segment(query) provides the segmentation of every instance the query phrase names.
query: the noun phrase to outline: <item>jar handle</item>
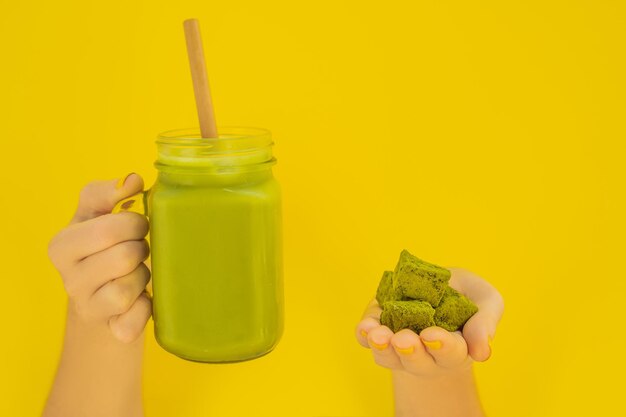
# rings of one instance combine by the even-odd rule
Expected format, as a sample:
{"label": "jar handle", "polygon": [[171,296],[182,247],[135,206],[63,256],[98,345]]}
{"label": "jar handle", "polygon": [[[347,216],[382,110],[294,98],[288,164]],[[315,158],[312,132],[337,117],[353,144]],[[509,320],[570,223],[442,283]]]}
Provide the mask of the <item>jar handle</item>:
{"label": "jar handle", "polygon": [[149,189],[119,201],[115,206],[112,211],[112,213],[118,213],[124,211],[129,211],[137,213],[143,215],[148,216],[148,211],[147,198],[151,190]]}

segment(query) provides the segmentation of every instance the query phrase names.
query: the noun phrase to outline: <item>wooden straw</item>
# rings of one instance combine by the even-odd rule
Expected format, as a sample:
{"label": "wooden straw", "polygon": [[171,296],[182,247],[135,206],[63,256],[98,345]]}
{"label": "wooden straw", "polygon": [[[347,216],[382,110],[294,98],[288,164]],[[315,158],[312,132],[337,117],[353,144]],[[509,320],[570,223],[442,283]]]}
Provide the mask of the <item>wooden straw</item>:
{"label": "wooden straw", "polygon": [[197,19],[186,19],[183,24],[185,33],[187,49],[194,89],[195,98],[201,133],[203,138],[218,138],[218,134],[215,119],[214,111],[211,99],[209,84],[207,74],[199,23]]}

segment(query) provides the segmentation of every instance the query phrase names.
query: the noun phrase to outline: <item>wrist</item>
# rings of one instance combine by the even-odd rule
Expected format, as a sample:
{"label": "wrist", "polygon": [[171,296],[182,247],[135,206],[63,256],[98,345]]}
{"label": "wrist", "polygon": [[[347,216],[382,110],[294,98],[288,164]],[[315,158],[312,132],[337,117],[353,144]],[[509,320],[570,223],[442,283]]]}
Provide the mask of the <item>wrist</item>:
{"label": "wrist", "polygon": [[89,315],[82,311],[74,300],[69,298],[67,308],[65,338],[65,343],[79,344],[94,351],[102,351],[119,354],[131,350],[135,351],[142,348],[144,340],[144,331],[137,339],[130,343],[125,343],[118,340],[114,335],[111,330],[107,319],[93,320],[95,319],[88,319]]}
{"label": "wrist", "polygon": [[71,299],[68,303],[66,325],[62,355],[53,386],[46,405],[44,416],[105,416],[134,417],[143,416],[141,397],[141,375],[144,333],[136,340],[128,344],[121,342],[114,337],[106,320],[87,320],[76,308]]}
{"label": "wrist", "polygon": [[415,374],[403,369],[392,369],[391,372],[394,378],[399,378],[416,383],[422,383],[435,384],[440,382],[443,383],[450,380],[457,381],[461,378],[473,377],[473,361],[462,367],[451,369],[442,369],[432,374]]}
{"label": "wrist", "polygon": [[468,417],[483,417],[484,413],[477,393],[472,366],[451,370],[443,370],[437,374],[427,375],[415,375],[402,370],[392,370],[395,404],[395,417],[440,417],[455,415],[462,415]]}

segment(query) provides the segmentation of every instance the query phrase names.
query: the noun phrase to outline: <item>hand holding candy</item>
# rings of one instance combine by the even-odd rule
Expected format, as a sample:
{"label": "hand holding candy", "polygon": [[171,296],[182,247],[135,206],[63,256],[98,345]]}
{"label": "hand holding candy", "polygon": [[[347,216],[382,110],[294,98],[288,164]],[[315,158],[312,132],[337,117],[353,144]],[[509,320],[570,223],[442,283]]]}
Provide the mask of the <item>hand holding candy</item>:
{"label": "hand holding candy", "polygon": [[468,368],[473,361],[486,361],[492,354],[491,344],[499,321],[503,313],[504,305],[502,296],[491,284],[471,272],[461,269],[451,269],[450,286],[473,301],[478,307],[478,311],[464,325],[462,331],[450,332],[440,327],[432,326],[425,329],[418,334],[408,329],[404,329],[394,334],[388,327],[380,324],[381,308],[375,299],[370,302],[356,328],[356,336],[359,343],[366,348],[371,348],[376,364],[391,369],[404,370],[414,375],[430,377],[439,375],[447,371]]}

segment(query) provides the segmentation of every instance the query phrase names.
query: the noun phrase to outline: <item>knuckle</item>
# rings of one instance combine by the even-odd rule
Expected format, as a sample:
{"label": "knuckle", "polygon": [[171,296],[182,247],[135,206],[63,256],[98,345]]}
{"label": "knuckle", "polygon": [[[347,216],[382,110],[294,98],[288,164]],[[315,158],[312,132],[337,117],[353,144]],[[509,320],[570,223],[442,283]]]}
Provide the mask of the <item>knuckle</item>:
{"label": "knuckle", "polygon": [[84,203],[88,201],[91,197],[97,185],[97,181],[91,181],[83,186],[80,191],[79,194],[79,201],[80,203]]}
{"label": "knuckle", "polygon": [[144,287],[147,285],[150,280],[151,276],[151,273],[147,266],[143,263],[140,263],[139,267],[138,268],[140,269],[139,273]]}
{"label": "knuckle", "polygon": [[137,302],[141,308],[140,307],[138,315],[139,314],[143,317],[145,321],[147,321],[151,314],[152,310],[152,305],[151,300],[146,292],[142,292],[138,298],[137,297]]}
{"label": "knuckle", "polygon": [[102,221],[98,221],[94,226],[93,231],[93,235],[94,240],[98,241],[103,245],[107,245],[115,241],[115,224],[113,224],[106,215],[102,217]]}
{"label": "knuckle", "polygon": [[149,257],[150,251],[149,245],[147,241],[145,239],[141,241],[140,240],[141,250],[141,255],[142,261],[147,259]]}
{"label": "knuckle", "polygon": [[89,319],[90,318],[89,309],[85,306],[83,302],[74,302],[73,305],[73,310],[77,316],[78,317],[82,320],[85,321]]}
{"label": "knuckle", "polygon": [[115,246],[115,256],[110,266],[112,275],[119,278],[132,272],[140,261],[137,254],[138,250],[135,243],[130,241],[120,243]]}
{"label": "knuckle", "polygon": [[110,327],[112,332],[116,338],[123,343],[128,344],[136,340],[141,334],[141,330],[136,329],[132,326],[126,325],[118,320],[111,322]]}
{"label": "knuckle", "polygon": [[140,270],[141,264],[136,269],[127,276],[128,281],[128,285],[135,289],[140,288],[144,288],[146,284],[146,274],[141,268]]}
{"label": "knuckle", "polygon": [[149,227],[149,223],[145,216],[143,216],[140,214],[132,212],[127,212],[123,214],[125,214],[128,222],[128,227],[134,232],[143,236],[147,234]]}
{"label": "knuckle", "polygon": [[109,294],[109,304],[110,304],[114,314],[121,314],[125,312],[129,309],[132,304],[133,300],[129,292],[125,286],[118,283],[112,283],[112,288]]}
{"label": "knuckle", "polygon": [[54,266],[56,267],[58,263],[58,252],[57,247],[58,247],[56,238],[52,238],[48,243],[47,248],[47,253],[48,257]]}
{"label": "knuckle", "polygon": [[78,284],[77,280],[71,279],[64,279],[63,282],[64,287],[65,291],[69,298],[74,299],[78,297],[80,293],[80,287]]}
{"label": "knuckle", "polygon": [[55,268],[59,269],[62,264],[64,263],[63,258],[64,253],[61,242],[62,242],[61,236],[63,232],[59,232],[59,233],[52,237],[48,243],[47,248],[47,254],[49,259]]}
{"label": "knuckle", "polygon": [[386,361],[381,358],[380,356],[376,355],[374,357],[374,361],[377,365],[385,367],[384,366],[386,365]]}
{"label": "knuckle", "polygon": [[390,369],[394,369],[396,366],[388,360],[388,358],[379,355],[375,355],[374,358],[375,363],[380,366],[386,368]]}
{"label": "knuckle", "polygon": [[120,252],[120,258],[125,259],[125,260],[131,258],[136,255],[137,249],[137,248],[133,241],[126,241],[119,244],[118,243],[118,247]]}
{"label": "knuckle", "polygon": [[144,252],[142,243],[137,241],[128,241],[122,243],[120,248],[121,252],[120,258],[125,266],[132,267],[131,272],[142,259],[143,253]]}

